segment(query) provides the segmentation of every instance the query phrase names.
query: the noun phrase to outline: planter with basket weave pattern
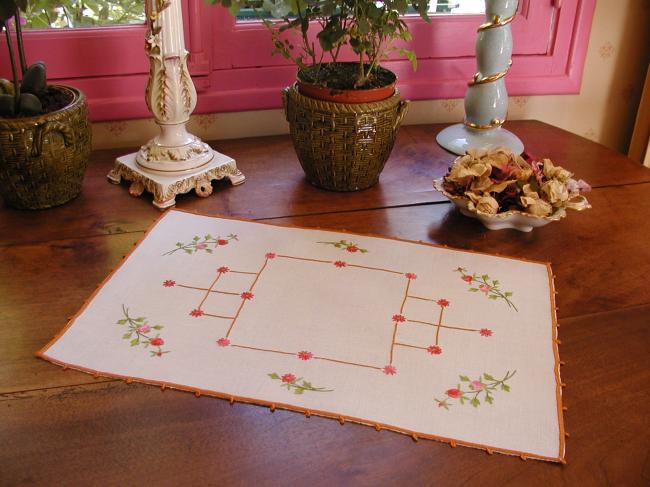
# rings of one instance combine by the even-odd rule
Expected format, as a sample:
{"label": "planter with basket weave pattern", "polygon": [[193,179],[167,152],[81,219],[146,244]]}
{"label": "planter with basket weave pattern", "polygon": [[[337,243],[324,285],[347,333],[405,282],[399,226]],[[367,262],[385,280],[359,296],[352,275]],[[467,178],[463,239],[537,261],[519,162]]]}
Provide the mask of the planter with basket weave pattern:
{"label": "planter with basket weave pattern", "polygon": [[417,56],[406,47],[412,38],[405,16],[414,11],[427,23],[430,0],[395,1],[391,0],[266,0],[255,6],[248,0],[207,0],[228,9],[233,16],[243,8],[253,8],[270,34],[273,45],[272,52],[294,63],[298,67],[297,84],[284,90],[284,107],[297,155],[310,183],[321,188],[338,191],[353,191],[368,188],[376,183],[392,149],[397,131],[408,106],[408,102],[401,101],[395,87],[396,75],[380,65],[392,52],[405,56],[416,69]]}
{"label": "planter with basket weave pattern", "polygon": [[303,95],[297,83],[283,90],[284,107],[293,143],[301,165],[310,183],[318,187],[335,191],[353,191],[365,189],[376,184],[393,147],[397,132],[408,108],[408,101],[400,100],[399,90],[390,90],[388,98],[362,103],[347,103],[321,100]]}
{"label": "planter with basket weave pattern", "polygon": [[40,209],[60,205],[69,201],[79,194],[90,151],[91,135],[85,96],[77,89],[65,86],[49,86],[71,100],[64,108],[37,116],[13,118],[0,118],[0,193],[7,204],[18,209]]}

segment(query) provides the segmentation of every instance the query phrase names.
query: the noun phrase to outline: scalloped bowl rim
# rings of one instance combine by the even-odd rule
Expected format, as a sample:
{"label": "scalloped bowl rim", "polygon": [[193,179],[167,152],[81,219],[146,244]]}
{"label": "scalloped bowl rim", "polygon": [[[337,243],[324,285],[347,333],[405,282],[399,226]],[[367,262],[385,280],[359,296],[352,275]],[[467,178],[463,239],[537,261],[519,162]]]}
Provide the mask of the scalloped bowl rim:
{"label": "scalloped bowl rim", "polygon": [[453,195],[444,190],[442,183],[444,178],[433,179],[433,187],[452,202],[458,207],[476,216],[490,220],[498,219],[503,220],[513,216],[519,216],[525,219],[536,220],[540,220],[546,223],[560,220],[566,216],[566,212],[564,208],[557,209],[552,215],[546,216],[540,216],[534,215],[517,210],[511,210],[495,214],[494,215],[467,208],[467,204],[470,200],[466,197]]}

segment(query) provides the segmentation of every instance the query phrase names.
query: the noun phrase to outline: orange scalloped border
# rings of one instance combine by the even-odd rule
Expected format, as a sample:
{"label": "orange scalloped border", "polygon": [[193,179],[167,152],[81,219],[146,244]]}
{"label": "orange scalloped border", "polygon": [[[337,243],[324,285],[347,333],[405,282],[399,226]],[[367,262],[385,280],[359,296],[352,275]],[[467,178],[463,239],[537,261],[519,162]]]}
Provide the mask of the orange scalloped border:
{"label": "orange scalloped border", "polygon": [[[562,389],[566,385],[561,382],[560,366],[565,364],[559,359],[559,347],[557,313],[554,279],[550,263],[538,260],[506,256],[479,251],[457,249],[446,246],[372,234],[365,234],[345,231],[293,225],[285,225],[219,215],[209,215],[194,211],[172,209],[158,217],[120,262],[96,288],[62,330],[42,348],[34,353],[37,357],[59,366],[64,370],[71,369],[89,374],[96,378],[101,377],[123,380],[128,384],[135,382],[159,386],[163,391],[167,388],[194,393],[196,397],[204,395],[228,400],[232,406],[236,402],[269,407],[272,413],[277,408],[302,413],[307,417],[314,415],[338,420],[343,425],[346,421],[374,427],[378,432],[383,429],[410,436],[415,442],[422,438],[446,443],[453,447],[459,445],[484,450],[490,455],[495,452],[519,457],[523,460],[534,459],[565,464],[565,437],[570,436],[565,432],[563,413],[566,409],[562,404]],[[467,253],[500,257],[508,259],[545,265],[548,273],[551,305],[553,350],[555,363],[554,370],[556,381],[556,396],[559,434],[559,448],[557,457],[549,457],[531,453],[507,449],[440,436],[422,433],[360,418],[342,415],[326,411],[309,409],[283,403],[275,403],[259,399],[230,395],[211,390],[203,389],[167,382],[122,375],[89,369],[84,367],[59,361],[46,355],[47,350],[68,330],[101,290],[128,259],[150,233],[166,216],[173,212],[186,213],[205,217],[246,222],[284,228],[295,228],[309,230],[323,230],[364,237],[370,237],[409,243]]]}

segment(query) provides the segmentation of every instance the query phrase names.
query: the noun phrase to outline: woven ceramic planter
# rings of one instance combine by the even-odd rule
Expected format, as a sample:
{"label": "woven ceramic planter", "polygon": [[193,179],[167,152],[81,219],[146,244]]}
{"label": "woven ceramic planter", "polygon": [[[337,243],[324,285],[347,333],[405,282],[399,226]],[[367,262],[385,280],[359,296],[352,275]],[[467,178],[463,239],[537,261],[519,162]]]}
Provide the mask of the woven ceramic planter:
{"label": "woven ceramic planter", "polygon": [[285,114],[289,123],[292,140],[301,165],[310,183],[321,188],[336,191],[352,191],[365,189],[376,184],[393,147],[397,132],[408,107],[408,101],[401,101],[398,91],[385,100],[368,103],[343,103],[323,101],[302,95],[295,85],[283,91]]}
{"label": "woven ceramic planter", "polygon": [[85,96],[77,89],[65,86],[51,86],[55,89],[71,93],[73,98],[69,105],[62,109],[39,116],[13,119],[0,119],[0,193],[7,204],[18,209],[40,209],[60,205],[69,201],[79,194],[91,147],[91,133],[87,115],[87,106]]}

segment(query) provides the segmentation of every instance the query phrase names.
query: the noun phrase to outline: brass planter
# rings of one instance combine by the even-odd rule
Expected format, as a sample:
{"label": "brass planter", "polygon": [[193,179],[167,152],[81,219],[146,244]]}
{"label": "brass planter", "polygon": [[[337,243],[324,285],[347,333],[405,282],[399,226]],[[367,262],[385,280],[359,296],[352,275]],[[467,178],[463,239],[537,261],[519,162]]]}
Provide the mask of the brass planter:
{"label": "brass planter", "polygon": [[295,85],[283,91],[285,113],[290,126],[290,132],[297,155],[309,182],[320,188],[336,191],[353,191],[365,189],[376,184],[393,147],[397,132],[408,107],[408,101],[401,100],[398,91],[385,100],[368,103],[343,103],[323,101],[302,95]]}
{"label": "brass planter", "polygon": [[0,119],[0,193],[8,205],[20,209],[42,209],[64,204],[77,196],[80,191],[91,148],[91,132],[87,114],[87,106],[84,94],[75,88],[64,86],[51,86],[55,89],[72,93],[74,99],[65,108],[39,116],[13,119]]}

